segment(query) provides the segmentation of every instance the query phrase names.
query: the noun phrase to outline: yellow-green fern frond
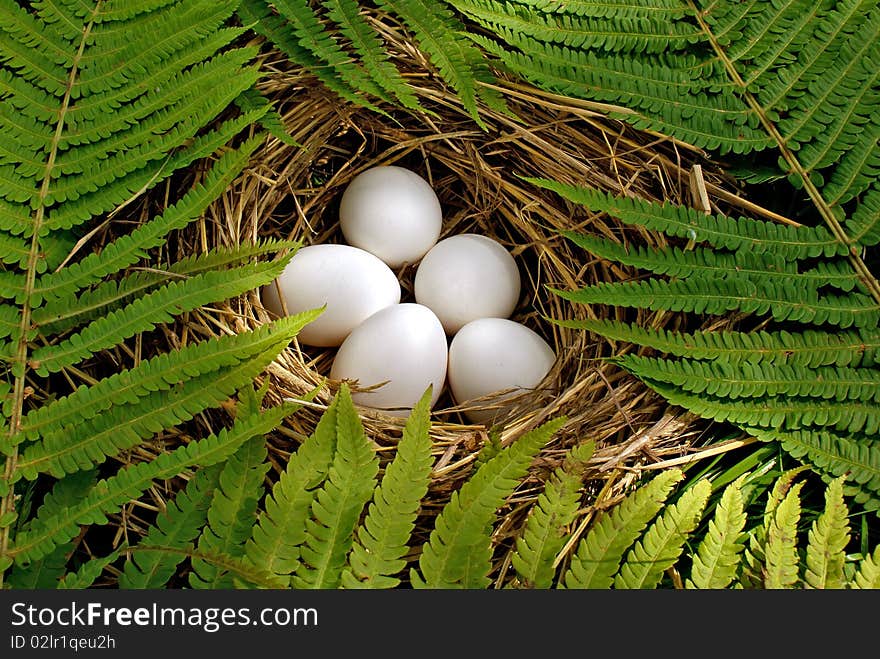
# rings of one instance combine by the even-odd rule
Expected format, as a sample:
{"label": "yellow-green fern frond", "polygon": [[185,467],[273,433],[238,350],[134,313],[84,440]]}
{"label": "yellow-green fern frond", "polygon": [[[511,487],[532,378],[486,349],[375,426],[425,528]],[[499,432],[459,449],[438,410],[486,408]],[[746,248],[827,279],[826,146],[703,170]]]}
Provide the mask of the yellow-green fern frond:
{"label": "yellow-green fern frond", "polygon": [[488,576],[491,566],[491,527],[498,509],[512,493],[526,473],[534,457],[567,420],[561,418],[550,421],[526,433],[488,460],[456,491],[438,516],[428,540],[422,548],[418,570],[411,570],[411,582],[415,588],[485,588],[489,582]]}
{"label": "yellow-green fern frond", "polygon": [[683,551],[685,542],[700,521],[711,491],[711,485],[708,480],[700,480],[684,492],[676,503],[666,507],[664,511],[651,525],[625,556],[624,561],[614,579],[614,589],[636,589],[656,588],[660,582],[665,571],[674,565]]}
{"label": "yellow-green fern frond", "polygon": [[336,415],[336,450],[325,479],[311,503],[312,518],[307,520],[305,540],[301,548],[300,561],[292,582],[296,588],[326,589],[339,587],[348,554],[354,542],[354,532],[374,489],[379,466],[378,459],[373,446],[366,436],[359,416],[353,404],[348,386],[344,383],[338,393],[339,403]]}
{"label": "yellow-green fern frond", "polygon": [[880,589],[880,545],[875,549],[872,555],[864,557],[860,563],[858,571],[850,583],[850,588],[861,589]]}
{"label": "yellow-green fern frond", "polygon": [[285,469],[265,500],[264,509],[260,514],[245,547],[246,556],[250,562],[289,582],[290,576],[298,568],[301,548],[306,538],[306,520],[310,517],[312,503],[316,495],[317,488],[327,477],[337,447],[337,433],[336,429],[339,401],[335,396],[318,422],[313,432],[291,456]]}
{"label": "yellow-green fern frond", "polygon": [[723,492],[707,531],[692,559],[690,578],[685,583],[688,588],[703,589],[727,589],[736,579],[744,545],[741,538],[746,522],[745,504],[742,489],[745,474],[726,487]]}
{"label": "yellow-green fern frond", "polygon": [[525,588],[546,589],[552,587],[556,571],[555,562],[565,543],[567,529],[574,520],[581,496],[582,479],[580,471],[593,453],[596,444],[589,442],[571,449],[562,466],[556,469],[547,482],[543,490],[531,508],[522,530],[516,541],[516,550],[511,557],[511,563],[516,571],[519,585]]}
{"label": "yellow-green fern frond", "polygon": [[606,589],[611,587],[625,554],[660,510],[662,510],[675,485],[683,479],[684,475],[680,469],[672,468],[655,477],[648,483],[626,497],[620,504],[603,514],[579,543],[560,586],[571,589]]}
{"label": "yellow-green fern frond", "polygon": [[[173,499],[167,502],[165,510],[160,513],[138,543],[146,546],[161,546],[184,550],[192,550],[195,542],[207,520],[208,511],[219,480],[220,465],[198,469],[185,487],[179,491]],[[181,553],[161,552],[139,554],[135,552],[130,555],[118,580],[119,587],[123,589],[152,589],[163,588],[174,574],[178,566],[186,557]]]}
{"label": "yellow-green fern frond", "polygon": [[[246,441],[225,461],[207,513],[207,522],[199,536],[196,547],[199,552],[222,555],[241,559],[244,555],[244,543],[250,534],[259,501],[263,493],[263,483],[268,468],[266,443],[264,436],[258,435]],[[228,588],[233,585],[232,577],[210,561],[193,560],[189,581],[190,586],[197,589],[215,589]]]}
{"label": "yellow-green fern frond", "polygon": [[799,575],[799,559],[797,549],[797,527],[801,514],[800,493],[804,483],[798,482],[793,485],[773,512],[772,520],[767,530],[764,552],[765,559],[764,568],[764,587],[768,589],[794,588],[798,583]]}
{"label": "yellow-green fern frond", "polygon": [[397,445],[395,457],[387,467],[379,485],[375,489],[365,518],[357,530],[357,536],[348,559],[348,565],[342,575],[342,586],[346,588],[395,588],[400,582],[398,575],[405,567],[409,544],[421,503],[428,491],[433,460],[431,454],[432,443],[429,435],[431,386],[413,408],[405,425],[402,438]]}
{"label": "yellow-green fern frond", "polygon": [[813,524],[809,534],[809,540],[806,550],[806,570],[804,576],[804,584],[806,588],[842,589],[845,583],[844,568],[845,550],[850,540],[849,525],[847,517],[849,512],[844,500],[843,489],[844,476],[832,481],[826,488],[825,499],[826,504],[823,513]]}

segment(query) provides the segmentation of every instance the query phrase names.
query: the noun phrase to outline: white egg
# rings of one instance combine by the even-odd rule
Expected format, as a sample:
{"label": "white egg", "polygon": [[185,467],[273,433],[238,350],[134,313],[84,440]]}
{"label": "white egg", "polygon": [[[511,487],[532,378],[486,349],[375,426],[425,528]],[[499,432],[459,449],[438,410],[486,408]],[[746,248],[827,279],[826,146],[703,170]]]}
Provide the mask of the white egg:
{"label": "white egg", "polygon": [[301,343],[320,347],[339,346],[352,330],[367,318],[381,309],[399,303],[401,295],[400,284],[394,272],[378,258],[366,251],[349,245],[319,244],[300,248],[273,284],[262,288],[264,306],[279,316],[284,315],[277,288],[284,297],[288,313],[293,314],[327,305],[319,317],[302,328],[297,337]]}
{"label": "white egg", "polygon": [[543,338],[526,326],[508,319],[484,318],[472,321],[460,329],[454,337],[449,349],[448,378],[450,389],[456,402],[461,405],[478,398],[486,398],[474,404],[476,409],[465,411],[466,416],[473,422],[489,424],[507,414],[509,407],[500,403],[526,390],[532,390],[539,386],[550,371],[556,359],[555,352]]}
{"label": "white egg", "polygon": [[401,417],[408,416],[429,385],[433,385],[431,405],[436,404],[445,383],[448,352],[446,337],[439,320],[427,307],[413,303],[403,303],[383,309],[367,319],[352,332],[339,348],[331,367],[330,379],[356,381],[359,387],[382,385],[368,392],[354,392],[352,396],[354,403],[367,407],[381,409],[390,415]]}
{"label": "white egg", "polygon": [[478,234],[466,233],[452,236],[438,242],[424,257],[418,267],[414,283],[415,301],[432,309],[441,321],[446,332],[451,335],[472,320],[489,317],[508,318],[517,305],[521,285],[520,274],[512,255],[497,241]]}
{"label": "white egg", "polygon": [[442,226],[442,214],[440,202],[429,183],[415,172],[399,166],[377,166],[364,171],[353,178],[343,193],[339,209],[340,227],[347,243],[371,252],[393,268],[418,261],[438,240]]}

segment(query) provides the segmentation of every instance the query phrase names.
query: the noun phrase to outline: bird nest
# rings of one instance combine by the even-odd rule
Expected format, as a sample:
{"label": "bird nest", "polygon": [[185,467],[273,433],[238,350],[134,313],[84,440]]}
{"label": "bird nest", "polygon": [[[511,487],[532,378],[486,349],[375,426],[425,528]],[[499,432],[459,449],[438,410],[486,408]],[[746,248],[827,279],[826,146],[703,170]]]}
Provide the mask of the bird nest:
{"label": "bird nest", "polygon": [[[585,478],[610,501],[644,468],[682,460],[695,449],[706,426],[667,403],[607,359],[632,348],[552,321],[610,317],[672,329],[682,320],[677,315],[574,305],[549,289],[574,289],[591,283],[632,278],[632,270],[592,256],[561,235],[561,230],[588,230],[627,245],[631,240],[659,246],[664,238],[628,227],[603,214],[593,214],[523,179],[537,177],[650,199],[691,204],[708,195],[720,205],[744,203],[723,173],[700,152],[662,136],[638,131],[607,116],[606,107],[556,96],[519,83],[505,82],[498,87],[509,105],[509,115],[481,106],[481,128],[411,45],[391,34],[392,56],[407,75],[426,113],[389,109],[389,117],[341,101],[309,75],[270,53],[264,65],[274,72],[262,82],[262,92],[273,101],[295,145],[271,136],[256,153],[247,169],[183,237],[182,248],[192,251],[277,238],[298,240],[303,245],[343,242],[338,220],[339,199],[349,182],[360,172],[377,165],[398,165],[414,170],[430,182],[444,209],[441,238],[467,232],[491,236],[514,254],[522,276],[522,294],[511,318],[535,330],[556,350],[556,364],[540,386],[513,399],[512,411],[493,432],[503,445],[548,420],[564,415],[568,422],[543,449],[529,478],[509,506],[511,530],[523,503],[539,494],[541,479],[578,443],[593,440],[597,446]],[[293,342],[268,369],[267,404],[301,399],[317,388],[319,393],[270,438],[270,451],[279,469],[314,428],[340,384],[328,378],[336,348],[317,348]],[[469,422],[447,390],[433,409],[431,431],[435,457],[432,485],[423,510],[430,516],[469,475],[480,448],[490,439],[490,427]],[[273,319],[258,290],[247,295],[190,315],[185,330],[207,335],[246,331]],[[362,407],[362,423],[384,458],[390,458],[405,420]],[[402,289],[401,302],[414,301],[413,280],[417,264],[407,264],[396,270]]]}

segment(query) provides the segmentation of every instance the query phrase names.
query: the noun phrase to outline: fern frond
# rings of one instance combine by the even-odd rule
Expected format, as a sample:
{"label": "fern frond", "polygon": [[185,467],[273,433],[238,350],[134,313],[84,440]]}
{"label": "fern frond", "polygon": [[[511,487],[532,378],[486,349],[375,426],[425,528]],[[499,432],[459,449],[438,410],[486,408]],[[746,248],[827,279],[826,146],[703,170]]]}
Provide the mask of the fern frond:
{"label": "fern frond", "polygon": [[490,0],[449,0],[451,4],[477,22],[491,29],[494,34],[504,35],[509,43],[526,36],[548,43],[562,45],[574,48],[601,50],[605,52],[624,51],[636,53],[657,53],[683,50],[700,37],[699,28],[692,24],[674,19],[674,15],[666,14],[663,21],[643,16],[621,16],[615,30],[608,30],[607,21],[587,12],[573,13],[564,10],[555,12],[537,11],[529,5],[524,6],[520,3]]}
{"label": "fern frond", "polygon": [[264,507],[244,547],[248,562],[288,581],[299,564],[300,550],[306,538],[306,521],[309,516],[317,488],[327,477],[337,447],[337,434],[336,429],[339,399],[335,397],[320,418],[313,432],[291,455],[286,468],[266,498]]}
{"label": "fern frond", "polygon": [[676,385],[689,392],[733,399],[782,396],[827,399],[839,401],[853,400],[868,403],[880,403],[880,370],[871,368],[822,367],[811,369],[768,363],[746,363],[732,364],[719,360],[705,362],[687,359],[671,360],[625,355],[613,360],[619,365],[642,378]]}
{"label": "fern frond", "polygon": [[140,543],[128,550],[137,555],[160,554],[160,559],[179,562],[189,558],[191,562],[198,561],[212,566],[214,570],[228,576],[238,587],[251,587],[277,590],[287,588],[288,584],[283,580],[253,565],[245,559],[224,554],[183,548],[160,546],[151,546]]}
{"label": "fern frond", "polygon": [[340,26],[341,33],[349,39],[355,52],[360,56],[364,69],[381,88],[392,95],[404,107],[417,110],[422,109],[415,95],[385,52],[384,45],[376,32],[364,19],[360,12],[359,4],[354,0],[325,0],[321,3],[327,10],[328,17]]}
{"label": "fern frond", "polygon": [[689,312],[704,314],[723,315],[733,311],[755,314],[770,314],[775,321],[794,321],[816,325],[828,324],[844,328],[875,328],[880,322],[880,305],[867,295],[856,293],[841,295],[821,295],[818,287],[810,287],[805,281],[801,287],[795,278],[779,282],[766,279],[756,281],[745,278],[696,278],[668,281],[657,279],[629,282],[603,282],[574,291],[549,290],[562,298],[580,304],[606,304],[626,307]]}
{"label": "fern frond", "polygon": [[844,500],[843,489],[844,476],[835,479],[827,486],[825,494],[825,508],[822,514],[812,525],[806,550],[806,570],[804,576],[804,587],[809,588],[842,589],[845,583],[844,571],[845,551],[850,538],[847,516],[849,512]]}
{"label": "fern frond", "polygon": [[745,504],[742,490],[742,486],[745,476],[742,476],[725,488],[706,533],[692,559],[690,578],[685,582],[688,589],[724,589],[734,582],[745,545],[740,541],[746,522]]}
{"label": "fern frond", "polygon": [[353,546],[354,532],[362,512],[372,494],[379,466],[378,458],[372,445],[366,436],[347,384],[343,384],[337,394],[339,401],[336,417],[336,450],[325,481],[316,493],[311,505],[312,519],[306,520],[307,532],[301,551],[301,560],[291,583],[298,588],[326,589],[339,587],[347,555]]}
{"label": "fern frond", "polygon": [[162,215],[109,243],[98,253],[93,253],[57,272],[44,275],[36,281],[32,293],[35,307],[43,299],[56,299],[71,295],[85,287],[102,280],[109,275],[119,271],[143,258],[150,249],[163,245],[170,232],[181,229],[200,216],[210,203],[219,196],[244,167],[258,143],[252,140],[246,148],[225,154],[213,165],[203,180],[192,188],[178,201],[164,211]]}
{"label": "fern frond", "polygon": [[519,583],[525,588],[546,589],[552,586],[555,573],[554,561],[564,545],[566,528],[573,522],[578,508],[582,478],[578,472],[593,454],[595,443],[589,442],[572,448],[562,467],[557,468],[548,480],[542,492],[530,509],[521,533],[516,540],[516,548],[511,557],[511,563],[517,573]]}
{"label": "fern frond", "polygon": [[873,555],[865,556],[860,563],[858,571],[849,584],[851,588],[858,589],[880,589],[880,545],[875,549]]}
{"label": "fern frond", "polygon": [[396,453],[375,490],[363,523],[359,525],[355,541],[348,559],[348,565],[342,573],[341,585],[346,588],[395,588],[400,582],[398,575],[406,565],[405,556],[409,550],[409,543],[422,500],[428,491],[432,466],[430,427],[430,403],[432,391],[430,386],[412,409],[405,425],[402,438],[397,444]]}
{"label": "fern frond", "polygon": [[658,204],[637,198],[617,196],[591,188],[569,185],[550,180],[524,177],[525,181],[554,192],[574,203],[585,207],[594,212],[604,212],[629,225],[640,226],[674,237],[687,239],[724,249],[749,251],[755,253],[771,253],[787,261],[821,256],[828,257],[847,255],[847,248],[839,244],[825,227],[794,226],[720,214],[708,215],[696,209],[668,203]]}
{"label": "fern frond", "polygon": [[799,271],[796,263],[784,260],[774,253],[764,252],[738,251],[730,253],[705,248],[685,249],[674,247],[655,249],[639,246],[625,247],[609,240],[570,232],[562,232],[568,239],[598,257],[670,277],[704,277],[710,279],[743,278],[783,281],[795,278],[805,286],[817,289],[823,286],[830,286],[845,291],[851,291],[859,284],[859,278],[845,260],[822,261],[814,267]]}
{"label": "fern frond", "polygon": [[411,30],[417,42],[437,68],[443,78],[456,92],[464,108],[482,128],[487,127],[480,115],[477,101],[481,100],[491,109],[505,113],[509,112],[503,97],[495,90],[481,83],[494,84],[495,78],[483,54],[464,34],[464,27],[451,11],[443,4],[424,0],[376,0],[380,7],[398,16],[406,27]]}
{"label": "fern frond", "polygon": [[488,575],[491,565],[491,525],[497,510],[512,493],[526,473],[535,455],[567,421],[564,417],[549,421],[525,434],[484,463],[452,496],[438,516],[428,540],[424,543],[419,561],[419,570],[411,570],[411,581],[414,588],[485,588],[489,582]]}
{"label": "fern frond", "polygon": [[750,432],[756,437],[764,441],[779,441],[784,449],[795,458],[806,458],[814,470],[826,472],[833,477],[847,475],[848,479],[860,486],[880,500],[880,449],[873,437],[854,435],[838,432],[831,428],[823,428],[818,430],[782,431],[769,432],[764,429],[751,428]]}
{"label": "fern frond", "polygon": [[212,302],[229,298],[260,287],[273,281],[280,274],[291,255],[280,260],[240,266],[226,271],[210,271],[182,281],[174,281],[88,324],[79,332],[55,345],[34,349],[30,364],[35,372],[44,376],[60,370],[139,333],[154,329],[158,324],[172,321],[174,316]]}
{"label": "fern frond", "polygon": [[804,483],[800,482],[793,485],[775,510],[772,523],[767,532],[764,554],[766,558],[764,584],[767,589],[793,588],[798,581],[799,558],[797,552],[797,525],[801,515],[800,492]]}
{"label": "fern frond", "polygon": [[[159,546],[185,550],[194,548],[194,543],[206,522],[209,507],[219,480],[220,466],[198,469],[184,489],[180,490],[159,515],[138,544],[146,546]],[[131,553],[118,580],[118,587],[124,589],[155,589],[164,587],[184,558],[182,554],[154,552],[141,554]]]}
{"label": "fern frond", "polygon": [[259,355],[277,345],[280,336],[293,337],[306,324],[318,316],[320,312],[306,312],[268,323],[247,334],[232,334],[191,344],[174,351],[161,353],[132,367],[107,377],[90,386],[82,385],[70,395],[57,399],[28,413],[22,421],[19,433],[10,440],[13,445],[25,440],[32,440],[55,433],[68,433],[71,426],[97,416],[116,405],[135,404],[144,397],[152,397],[156,392],[170,390],[187,379],[213,373],[223,368],[236,365],[252,356]]}
{"label": "fern frond", "polygon": [[805,399],[782,396],[776,396],[759,399],[743,399],[731,400],[704,395],[700,396],[694,395],[662,382],[646,379],[646,384],[673,404],[682,406],[703,417],[766,429],[795,430],[815,426],[818,431],[823,427],[849,433],[857,433],[871,436],[880,430],[880,407],[876,403],[846,400],[842,401],[823,399]]}
{"label": "fern frond", "polygon": [[674,565],[683,551],[685,543],[699,522],[711,492],[711,485],[708,480],[701,479],[683,493],[676,503],[667,507],[659,518],[655,520],[627,554],[614,580],[614,589],[635,589],[656,588],[666,570]]}
{"label": "fern frond", "polygon": [[150,462],[137,463],[119,470],[115,475],[100,481],[81,499],[60,509],[55,508],[44,513],[42,509],[35,518],[28,523],[17,536],[10,552],[17,562],[33,561],[47,554],[60,544],[76,536],[80,525],[107,523],[106,515],[128,501],[138,496],[150,486],[154,479],[170,478],[195,465],[207,467],[225,460],[249,439],[270,432],[292,409],[283,404],[263,413],[236,420],[230,428],[189,443],[162,455]]}
{"label": "fern frond", "polygon": [[92,288],[47,303],[34,311],[34,321],[47,334],[56,335],[69,330],[97,317],[118,309],[134,298],[157,288],[171,281],[185,279],[214,270],[220,271],[255,261],[269,254],[298,248],[299,242],[269,239],[253,244],[244,244],[229,248],[216,248],[203,254],[186,257],[163,268],[156,267],[140,269],[134,268],[131,273],[119,279],[107,279]]}
{"label": "fern frond", "polygon": [[[846,232],[858,243],[867,247],[876,246],[880,241],[880,185],[874,183],[874,187],[863,196],[858,207],[849,217],[845,223]],[[876,168],[880,173],[880,162]]]}
{"label": "fern frond", "polygon": [[57,588],[59,582],[66,573],[69,559],[76,547],[74,542],[62,543],[48,554],[32,562],[22,565],[13,565],[6,577],[6,584],[10,589],[27,590],[44,590]]}
{"label": "fern frond", "polygon": [[[225,462],[219,475],[218,485],[215,489],[207,513],[207,522],[198,538],[197,549],[202,552],[240,558],[244,556],[244,545],[256,518],[258,502],[262,495],[262,485],[269,466],[266,460],[268,454],[264,436],[257,435],[243,443]],[[232,587],[232,578],[209,562],[193,560],[189,580],[190,586],[197,589],[215,589]]]}
{"label": "fern frond", "polygon": [[641,534],[643,530],[664,506],[674,485],[683,479],[684,475],[677,467],[662,472],[632,493],[625,497],[622,502],[600,517],[580,541],[559,587],[571,589],[610,589],[625,553]]}
{"label": "fern frond", "polygon": [[92,587],[94,583],[101,575],[105,568],[115,562],[120,556],[122,549],[118,549],[105,556],[91,559],[86,562],[75,572],[65,574],[60,580],[58,584],[58,589],[77,590],[82,590]]}
{"label": "fern frond", "polygon": [[90,467],[106,458],[133,447],[145,439],[154,435],[158,428],[167,428],[189,419],[204,409],[218,405],[259,374],[288,343],[290,339],[280,339],[273,347],[259,354],[253,354],[237,365],[186,380],[162,396],[149,397],[132,404],[114,405],[97,418],[84,421],[67,430],[49,434],[40,441],[27,446],[20,457],[18,467],[18,476],[33,479],[40,473],[48,473],[57,477]]}
{"label": "fern frond", "polygon": [[[8,586],[15,588],[54,589],[67,570],[67,560],[76,547],[73,542],[62,541],[52,550],[40,557],[30,561],[21,561],[13,565],[8,576]],[[37,512],[37,516],[47,517],[63,514],[66,509],[82,500],[94,486],[98,474],[94,471],[82,471],[56,482],[45,496]]]}

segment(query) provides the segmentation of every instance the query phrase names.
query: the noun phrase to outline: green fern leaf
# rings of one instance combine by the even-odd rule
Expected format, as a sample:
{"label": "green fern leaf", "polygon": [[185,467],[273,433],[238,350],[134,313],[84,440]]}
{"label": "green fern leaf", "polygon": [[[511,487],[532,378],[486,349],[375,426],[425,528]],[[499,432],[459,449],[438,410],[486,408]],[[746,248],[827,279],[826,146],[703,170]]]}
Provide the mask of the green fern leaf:
{"label": "green fern leaf", "polygon": [[803,486],[803,481],[793,485],[776,509],[773,517],[773,521],[768,530],[765,548],[765,571],[764,586],[769,589],[793,588],[798,582],[799,559],[797,552],[797,524],[801,516],[800,493]]}
{"label": "green fern leaf", "polygon": [[854,369],[837,367],[808,369],[768,363],[751,364],[747,363],[733,364],[719,360],[708,362],[689,360],[667,360],[625,355],[613,361],[641,378],[672,384],[692,393],[733,399],[783,396],[826,399],[840,401],[854,400],[869,403],[880,403],[880,369]]}
{"label": "green fern leaf", "polygon": [[745,506],[742,489],[745,476],[742,476],[725,488],[706,533],[692,559],[690,578],[685,582],[688,589],[723,589],[729,587],[735,578],[745,545],[740,540],[746,521]]}
{"label": "green fern leaf", "polygon": [[190,418],[206,408],[218,405],[261,372],[287,344],[288,340],[279,340],[271,349],[251,356],[246,361],[218,372],[208,373],[187,380],[162,396],[149,397],[133,404],[122,404],[110,407],[107,412],[94,419],[78,424],[66,432],[60,431],[46,436],[39,442],[26,447],[20,458],[18,476],[33,479],[40,473],[48,473],[58,477],[91,466],[105,457],[133,447],[156,432],[157,427],[170,427]]}
{"label": "green fern leaf", "polygon": [[804,584],[806,588],[842,589],[845,583],[844,572],[845,550],[850,538],[848,520],[847,522],[848,509],[844,501],[843,488],[844,476],[832,481],[827,487],[825,495],[826,506],[822,514],[814,523],[809,533],[809,541],[806,550],[806,570],[804,576]]}
{"label": "green fern leaf", "polygon": [[298,248],[298,242],[269,239],[250,245],[246,244],[230,248],[217,248],[205,253],[184,258],[161,269],[157,267],[136,269],[120,279],[107,279],[92,288],[49,302],[34,311],[34,321],[47,334],[57,335],[79,326],[86,322],[120,308],[126,303],[171,281],[186,279],[214,270],[220,271],[255,261],[269,254]]}
{"label": "green fern leaf", "polygon": [[170,478],[195,465],[207,467],[225,460],[242,444],[253,437],[265,434],[276,427],[281,420],[292,412],[286,405],[243,419],[237,419],[230,428],[189,443],[162,455],[150,462],[137,463],[122,469],[114,475],[100,481],[80,500],[61,509],[55,508],[37,516],[27,524],[17,536],[10,553],[19,563],[35,560],[47,554],[60,544],[76,536],[80,525],[107,523],[106,515],[140,494],[150,486],[154,479]]}
{"label": "green fern leaf", "polygon": [[165,210],[161,216],[108,244],[99,253],[95,253],[57,272],[44,275],[37,280],[32,293],[34,304],[43,299],[56,299],[70,296],[77,291],[135,263],[145,255],[149,249],[163,245],[170,231],[181,229],[200,216],[207,206],[225,190],[237,174],[242,170],[258,143],[252,139],[244,150],[237,150],[223,156],[213,166],[203,181],[192,188],[175,204]]}
{"label": "green fern leaf", "polygon": [[306,523],[319,485],[327,478],[337,446],[337,434],[336,430],[339,398],[335,397],[322,415],[312,434],[291,456],[286,469],[281,475],[266,498],[264,507],[245,546],[245,552],[250,563],[288,581],[300,563],[300,550],[306,539]]}
{"label": "green fern leaf", "polygon": [[731,217],[724,215],[707,215],[703,212],[683,206],[665,203],[658,204],[631,197],[620,197],[594,189],[569,185],[549,180],[525,177],[525,181],[554,192],[574,203],[584,206],[594,212],[604,212],[627,224],[662,232],[672,237],[689,239],[718,248],[733,250],[746,250],[756,253],[770,253],[787,261],[821,256],[830,257],[845,255],[848,251],[835,241],[832,235],[822,227],[795,226],[761,221],[743,217]]}
{"label": "green fern leaf", "polygon": [[159,354],[131,368],[107,377],[90,386],[83,385],[68,396],[59,398],[28,413],[22,421],[20,432],[11,439],[13,445],[24,440],[36,440],[41,436],[45,438],[58,433],[66,434],[70,444],[70,426],[96,417],[115,406],[136,404],[143,399],[151,397],[158,391],[169,391],[190,378],[216,373],[219,369],[236,365],[253,356],[259,355],[277,345],[281,336],[292,338],[306,324],[315,318],[320,312],[305,312],[266,324],[247,334],[232,334],[192,344],[173,351]]}
{"label": "green fern leaf", "polygon": [[610,589],[625,553],[641,534],[644,529],[663,507],[674,485],[683,479],[684,475],[679,469],[672,468],[661,473],[629,495],[624,500],[598,519],[580,542],[559,587],[571,589]]}
{"label": "green fern leaf", "polygon": [[376,0],[380,7],[398,16],[414,35],[416,41],[427,54],[442,76],[457,93],[463,106],[481,127],[487,128],[479,113],[478,100],[482,100],[490,108],[505,113],[510,112],[500,93],[485,84],[494,84],[495,78],[482,53],[462,34],[465,28],[444,4],[422,0]]}
{"label": "green fern leaf", "polygon": [[[74,542],[62,542],[46,555],[32,561],[22,561],[12,566],[8,576],[7,585],[13,588],[55,589],[67,570],[67,563],[70,555],[75,549]],[[43,501],[37,512],[37,516],[47,517],[63,513],[64,510],[80,501],[94,486],[97,476],[96,471],[83,471],[57,481],[45,496]]]}
{"label": "green fern leaf", "polygon": [[696,396],[661,382],[646,380],[646,384],[666,398],[669,402],[687,408],[696,414],[720,421],[728,421],[745,426],[754,426],[765,429],[795,430],[817,426],[817,430],[823,426],[843,432],[873,435],[880,429],[880,406],[874,403],[855,401],[839,401],[820,399],[804,399],[782,396],[769,397],[752,401],[748,399],[736,400],[706,396]]}
{"label": "green fern leaf", "polygon": [[[197,551],[240,558],[244,555],[244,544],[256,519],[258,502],[262,494],[262,485],[269,467],[264,436],[255,436],[245,442],[226,461],[219,475],[219,482],[207,512],[207,524],[198,538]],[[232,587],[231,577],[209,562],[194,559],[189,577],[190,586],[197,589],[215,589]]]}
{"label": "green fern leaf", "polygon": [[795,480],[799,474],[806,470],[806,465],[785,471],[776,479],[765,503],[762,523],[750,530],[747,547],[744,554],[745,564],[741,579],[746,586],[752,588],[764,587],[764,571],[766,560],[766,544],[776,518],[776,513],[780,505],[793,486]]}
{"label": "green fern leaf", "polygon": [[860,563],[858,571],[850,583],[850,588],[865,589],[880,589],[880,544],[875,549],[873,555],[865,556]]}
{"label": "green fern leaf", "polygon": [[67,571],[67,567],[70,556],[76,549],[74,542],[70,542],[59,545],[51,552],[43,557],[25,565],[13,565],[6,577],[6,584],[8,588],[15,590],[41,590],[57,588],[60,581]]}
{"label": "green fern leaf", "polygon": [[430,401],[432,391],[430,387],[412,409],[397,447],[395,457],[387,467],[380,483],[375,490],[364,521],[357,529],[357,535],[348,558],[348,565],[342,574],[341,585],[346,588],[394,588],[401,582],[397,576],[406,566],[405,556],[409,550],[409,543],[421,502],[428,490],[432,466],[430,427]]}
{"label": "green fern leaf", "polygon": [[348,386],[344,383],[337,394],[339,401],[336,417],[336,450],[325,481],[316,493],[311,505],[312,519],[306,520],[307,530],[305,541],[301,549],[301,560],[292,583],[298,588],[326,589],[339,587],[347,556],[353,545],[354,533],[363,510],[373,492],[379,464],[374,448],[368,440],[352,400]]}
{"label": "green fern leaf", "polygon": [[530,509],[521,533],[516,541],[516,549],[511,558],[511,563],[516,571],[519,583],[525,588],[546,589],[552,586],[555,574],[554,562],[564,545],[566,529],[574,520],[578,507],[582,477],[579,471],[592,455],[595,447],[593,441],[577,446],[570,451],[562,467],[555,470],[536,501]]}
{"label": "green fern leaf", "polygon": [[605,304],[654,310],[684,311],[702,314],[723,315],[733,311],[755,314],[770,314],[775,321],[795,321],[817,325],[829,324],[843,328],[875,328],[880,322],[880,305],[862,293],[821,295],[819,288],[801,287],[797,279],[778,282],[766,279],[756,281],[745,278],[697,278],[670,281],[655,279],[631,282],[603,282],[574,291],[550,290],[564,299],[583,305]]}
{"label": "green fern leaf", "polygon": [[515,489],[527,471],[535,455],[566,422],[566,418],[559,418],[547,422],[522,436],[486,462],[456,491],[438,516],[428,539],[423,546],[419,562],[419,571],[411,570],[411,582],[415,588],[485,588],[489,582],[488,575],[491,565],[491,546],[490,529],[497,510]]}
{"label": "green fern leaf", "polygon": [[829,366],[873,367],[880,363],[880,332],[868,329],[853,331],[825,332],[807,329],[802,332],[794,333],[787,330],[743,332],[729,331],[713,331],[683,332],[632,325],[613,320],[580,319],[576,320],[550,319],[554,324],[595,333],[611,340],[637,344],[679,357],[692,357],[696,359],[717,359],[732,363],[747,362],[755,363],[766,362],[812,367]]}
{"label": "green fern leaf", "polygon": [[117,561],[123,549],[118,549],[107,555],[102,557],[93,558],[84,563],[76,572],[65,574],[58,583],[58,589],[75,590],[83,590],[92,587],[95,582],[101,575],[106,567]]}
{"label": "green fern leaf", "polygon": [[853,290],[859,283],[858,277],[846,260],[822,261],[814,267],[799,271],[796,263],[784,260],[774,253],[763,252],[739,251],[730,253],[706,248],[682,249],[675,247],[656,249],[639,246],[625,247],[609,240],[568,232],[563,232],[566,237],[574,243],[601,258],[672,277],[704,277],[709,279],[744,278],[755,280],[763,279],[780,282],[796,277],[805,286],[817,289],[823,286],[830,286],[848,292]]}
{"label": "green fern leaf", "polygon": [[385,47],[375,30],[365,21],[355,0],[325,0],[321,3],[327,10],[328,17],[339,25],[342,34],[350,40],[355,51],[360,57],[364,68],[381,88],[393,95],[402,106],[416,110],[422,109],[414,93],[407,84],[398,70],[390,60],[385,51]]}
{"label": "green fern leaf", "polygon": [[702,479],[686,490],[675,504],[668,506],[659,518],[655,520],[642,537],[627,554],[621,567],[614,579],[614,589],[644,589],[656,588],[666,570],[675,564],[683,550],[684,544],[699,522],[711,492],[711,485],[708,480]]}
{"label": "green fern leaf", "polygon": [[289,258],[280,260],[246,265],[223,272],[214,271],[195,276],[184,281],[172,282],[89,324],[76,334],[55,345],[34,350],[31,362],[35,372],[44,376],[58,371],[140,332],[152,330],[158,324],[172,321],[174,316],[197,308],[211,302],[235,296],[274,281],[280,274]]}
{"label": "green fern leaf", "polygon": [[[185,550],[194,548],[194,542],[207,521],[208,510],[219,479],[219,464],[212,467],[197,470],[184,489],[180,490],[157,517],[139,543],[145,546],[159,546]],[[157,552],[141,554],[135,552],[130,555],[118,580],[118,587],[124,589],[155,589],[165,587],[179,565],[185,558],[182,554]]]}

